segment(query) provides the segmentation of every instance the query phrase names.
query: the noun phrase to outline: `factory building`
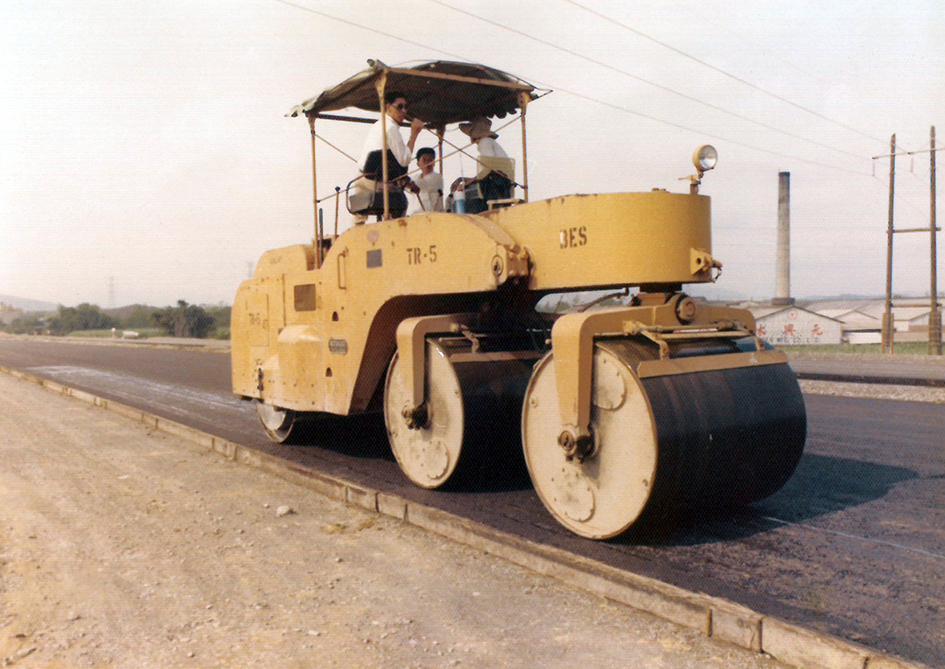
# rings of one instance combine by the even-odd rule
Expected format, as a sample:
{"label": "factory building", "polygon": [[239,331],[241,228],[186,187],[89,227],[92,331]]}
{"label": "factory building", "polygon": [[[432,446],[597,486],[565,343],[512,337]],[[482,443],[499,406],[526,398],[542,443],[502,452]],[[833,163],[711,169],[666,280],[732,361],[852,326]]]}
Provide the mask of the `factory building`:
{"label": "factory building", "polygon": [[775,346],[793,345],[840,344],[844,325],[838,320],[798,306],[771,306],[750,308],[756,320],[756,333],[763,340]]}

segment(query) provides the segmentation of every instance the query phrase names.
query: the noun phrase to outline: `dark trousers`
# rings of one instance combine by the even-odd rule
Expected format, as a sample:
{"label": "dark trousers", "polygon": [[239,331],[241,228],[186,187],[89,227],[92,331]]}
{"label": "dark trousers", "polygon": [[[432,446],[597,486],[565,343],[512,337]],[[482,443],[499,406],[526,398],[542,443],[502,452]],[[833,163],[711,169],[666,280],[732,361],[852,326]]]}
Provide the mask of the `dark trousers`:
{"label": "dark trousers", "polygon": [[488,209],[488,201],[492,200],[507,199],[511,197],[513,182],[507,178],[495,172],[491,172],[477,182],[478,183],[466,191],[467,213],[474,214],[479,213]]}

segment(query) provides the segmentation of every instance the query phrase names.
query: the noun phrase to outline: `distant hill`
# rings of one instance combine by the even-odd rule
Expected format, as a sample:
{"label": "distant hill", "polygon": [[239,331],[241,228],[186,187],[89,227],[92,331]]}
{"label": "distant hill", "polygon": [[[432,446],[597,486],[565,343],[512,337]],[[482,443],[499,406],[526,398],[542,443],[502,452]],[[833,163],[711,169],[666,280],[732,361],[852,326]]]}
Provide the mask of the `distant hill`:
{"label": "distant hill", "polygon": [[0,294],[0,301],[14,308],[29,312],[39,312],[56,311],[58,305],[53,303],[8,295]]}

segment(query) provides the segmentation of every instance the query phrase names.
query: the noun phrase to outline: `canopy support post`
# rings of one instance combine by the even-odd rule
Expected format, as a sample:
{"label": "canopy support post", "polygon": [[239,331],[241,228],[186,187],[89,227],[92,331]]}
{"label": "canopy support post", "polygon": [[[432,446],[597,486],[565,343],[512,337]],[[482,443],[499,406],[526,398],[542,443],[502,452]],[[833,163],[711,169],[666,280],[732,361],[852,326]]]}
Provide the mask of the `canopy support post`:
{"label": "canopy support post", "polygon": [[338,236],[339,210],[340,202],[340,195],[341,189],[338,185],[335,188],[336,193],[335,204],[335,214],[334,229],[333,242]]}
{"label": "canopy support post", "polygon": [[387,73],[385,70],[374,83],[378,93],[381,116],[382,142],[382,168],[383,190],[383,203],[384,207],[383,220],[389,220],[390,216],[389,207],[389,186],[388,181],[389,177],[388,156],[387,123],[387,117],[385,101],[385,91],[386,85]]}
{"label": "canopy support post", "polygon": [[321,254],[322,249],[319,231],[318,210],[317,183],[316,154],[316,147],[315,118],[315,114],[307,114],[310,127],[312,163],[313,200],[315,236],[314,234],[315,256],[317,265],[320,269],[322,262]]}
{"label": "canopy support post", "polygon": [[523,91],[518,94],[520,109],[521,107],[522,141],[523,171],[523,198],[526,204],[529,200],[528,171],[527,154],[526,116],[526,111],[527,105],[530,100],[530,96],[528,92]]}

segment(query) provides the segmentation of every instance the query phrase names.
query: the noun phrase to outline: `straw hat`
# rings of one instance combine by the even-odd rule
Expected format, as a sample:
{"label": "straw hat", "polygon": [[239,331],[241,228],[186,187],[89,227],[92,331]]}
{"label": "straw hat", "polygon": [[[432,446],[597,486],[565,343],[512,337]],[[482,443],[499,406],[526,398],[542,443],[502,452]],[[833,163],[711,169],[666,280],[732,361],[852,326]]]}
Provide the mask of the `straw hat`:
{"label": "straw hat", "polygon": [[458,129],[475,141],[484,137],[498,138],[497,134],[491,131],[491,121],[483,117],[478,117],[467,123],[461,123]]}

